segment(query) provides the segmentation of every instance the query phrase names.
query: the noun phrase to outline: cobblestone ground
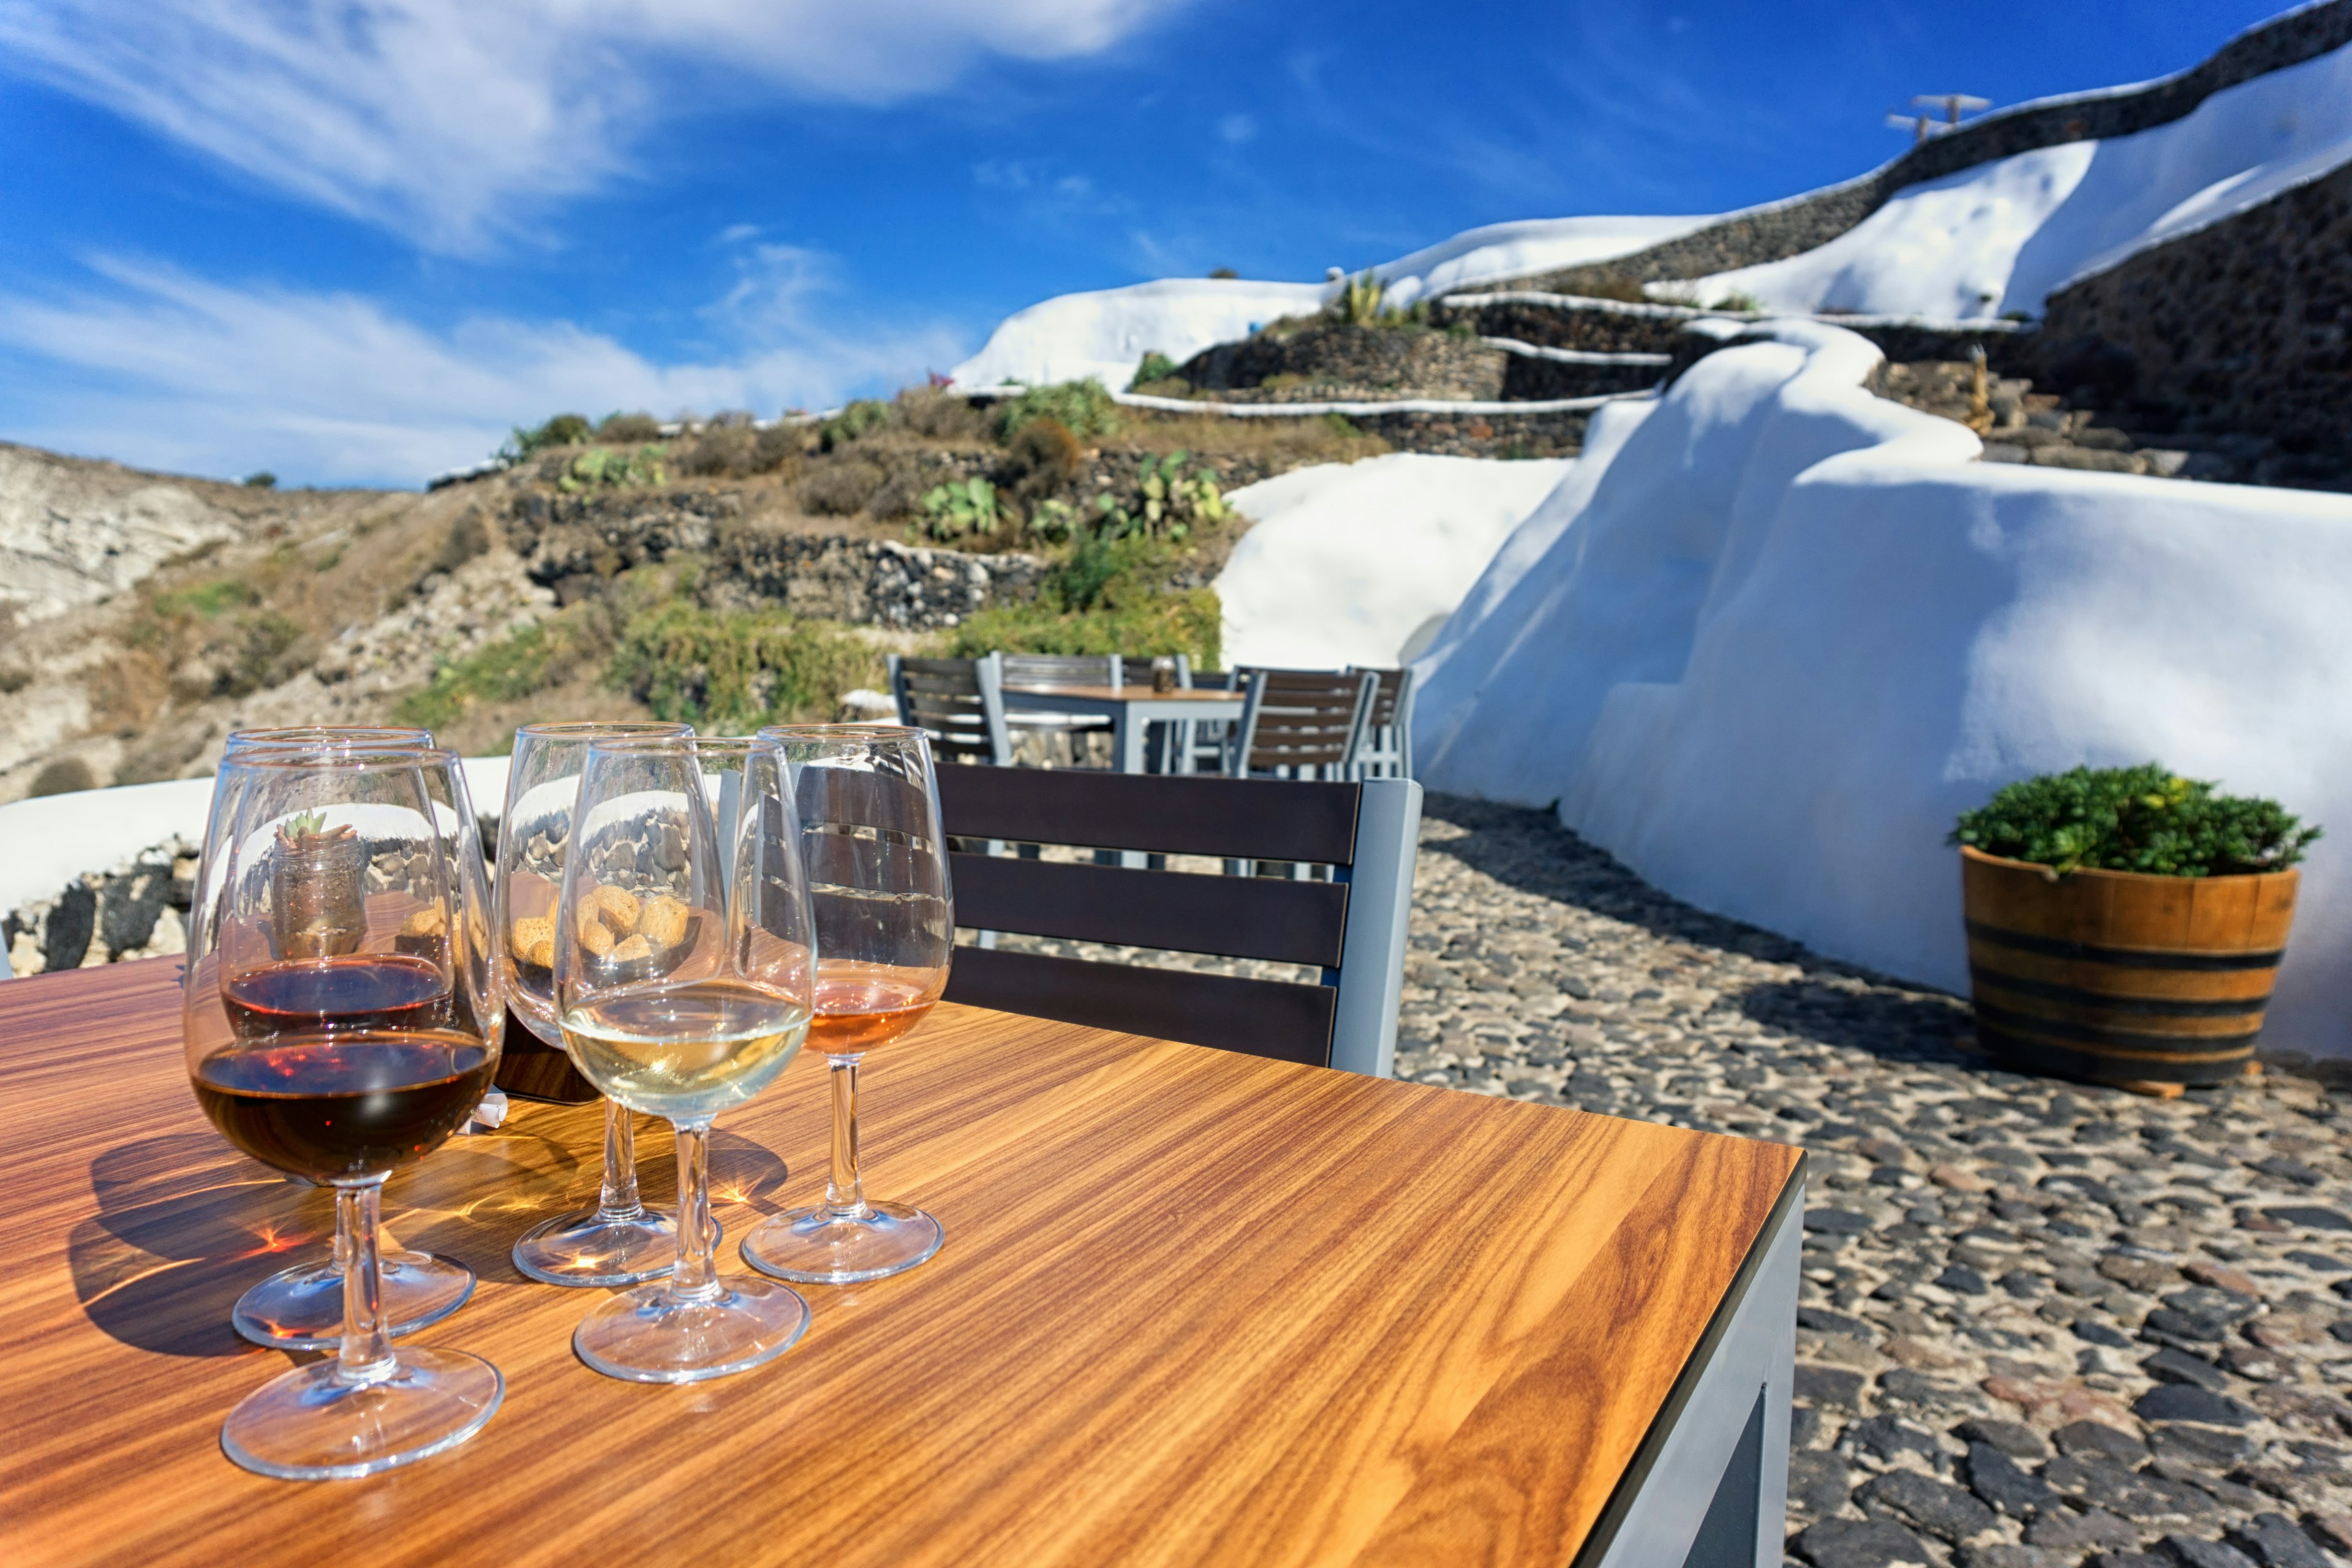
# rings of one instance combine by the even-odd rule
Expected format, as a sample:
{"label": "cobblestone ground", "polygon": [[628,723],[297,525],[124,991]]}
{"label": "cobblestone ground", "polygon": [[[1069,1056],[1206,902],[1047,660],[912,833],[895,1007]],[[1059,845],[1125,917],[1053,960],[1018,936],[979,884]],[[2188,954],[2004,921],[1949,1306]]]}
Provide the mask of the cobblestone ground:
{"label": "cobblestone ground", "polygon": [[1964,1004],[1821,959],[1778,937],[1705,914],[1660,894],[1546,816],[1433,795],[1423,832],[1396,1073],[1417,1081],[1803,1144],[1811,1155],[1790,1508],[1790,1553],[1820,1568],[1956,1563],[1967,1568],[2328,1567],[2352,1548],[2352,1216],[2344,1097],[2306,1079],[2279,1075],[2168,1102],[1997,1071],[1973,1052]]}

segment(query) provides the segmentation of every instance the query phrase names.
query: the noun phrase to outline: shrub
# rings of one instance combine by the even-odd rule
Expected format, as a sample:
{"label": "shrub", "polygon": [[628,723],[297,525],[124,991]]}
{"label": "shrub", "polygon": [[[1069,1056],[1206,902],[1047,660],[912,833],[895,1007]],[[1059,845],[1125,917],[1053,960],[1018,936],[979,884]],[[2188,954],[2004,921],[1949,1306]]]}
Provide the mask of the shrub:
{"label": "shrub", "polygon": [[815,427],[821,450],[829,451],[860,438],[871,431],[889,423],[893,415],[893,405],[877,400],[857,400],[850,403],[836,416],[820,422]]}
{"label": "shrub", "polygon": [[205,619],[215,618],[231,609],[258,603],[261,595],[252,584],[243,578],[222,577],[157,594],[152,598],[153,612],[162,616],[190,616]]}
{"label": "shrub", "polygon": [[972,406],[969,400],[942,386],[929,386],[902,390],[895,399],[899,421],[916,435],[933,439],[976,439],[987,435],[989,416]]}
{"label": "shrub", "polygon": [[923,518],[922,531],[937,541],[956,541],[976,536],[992,536],[1009,513],[1002,507],[997,489],[985,478],[975,477],[940,484],[924,494],[919,504]]}
{"label": "shrub", "polygon": [[274,489],[278,482],[277,478],[273,472],[267,470],[260,470],[247,476],[241,481],[244,487],[266,489]]}
{"label": "shrub", "polygon": [[2305,826],[2273,800],[2218,795],[2213,783],[2188,780],[2152,762],[2137,767],[2095,770],[2084,766],[2007,785],[1982,808],[1963,814],[1947,842],[1973,847],[1983,853],[2049,866],[2061,874],[2089,868],[2185,878],[2277,871],[2296,864],[2322,830]]}
{"label": "shrub", "polygon": [[1148,352],[1143,355],[1132,378],[1131,384],[1139,385],[1175,376],[1178,367],[1175,363],[1163,353],[1156,350]]}
{"label": "shrub", "polygon": [[1375,324],[1380,316],[1384,287],[1368,268],[1346,282],[1334,303],[1340,316],[1351,324],[1364,326]]}
{"label": "shrub", "polygon": [[515,428],[499,455],[511,464],[546,448],[583,444],[593,433],[584,416],[567,413],[554,416],[536,429]]}
{"label": "shrub", "polygon": [[768,472],[779,469],[798,457],[802,450],[802,434],[790,426],[780,425],[758,431],[753,438],[751,463],[752,472]]}
{"label": "shrub", "polygon": [[1066,487],[1076,476],[1085,454],[1075,435],[1058,420],[1048,417],[1030,421],[1013,437],[1008,447],[1010,479],[1014,489],[1024,497],[1043,497]]}
{"label": "shrub", "polygon": [[886,476],[880,466],[862,458],[842,458],[814,466],[800,488],[801,508],[813,516],[849,516],[862,510],[881,487]]}
{"label": "shrub", "polygon": [[632,450],[611,447],[593,447],[574,456],[562,468],[556,481],[559,489],[570,494],[606,488],[656,485],[667,482],[667,447],[650,444]]}
{"label": "shrub", "polygon": [[975,657],[995,648],[1041,653],[1152,655],[1184,653],[1202,668],[1215,668],[1221,658],[1222,608],[1214,590],[1203,588],[1171,592],[1163,586],[1169,570],[1181,556],[1168,542],[1144,534],[1116,538],[1082,529],[1071,555],[1044,576],[1034,603],[994,607],[968,616],[950,635],[951,651],[958,657]]}
{"label": "shrub", "polygon": [[661,426],[650,414],[642,412],[614,412],[597,425],[593,433],[595,441],[607,444],[645,444],[661,439]]}
{"label": "shrub", "polygon": [[1753,295],[1741,291],[1735,291],[1720,297],[1708,309],[1722,311],[1749,313],[1759,312],[1763,308],[1759,300]]}
{"label": "shrub", "polygon": [[1194,524],[1221,521],[1228,515],[1214,469],[1204,466],[1185,470],[1191,454],[1181,448],[1157,458],[1146,458],[1140,466],[1134,492],[1123,502],[1106,492],[1097,498],[1096,530],[1106,538],[1118,539],[1138,534],[1164,534],[1172,542],[1182,542]]}
{"label": "shrub", "polygon": [[609,681],[638,698],[660,719],[687,721],[711,732],[743,735],[769,723],[830,717],[843,691],[881,681],[880,658],[870,646],[824,623],[797,621],[779,611],[712,612],[681,598],[632,619],[606,671]]}
{"label": "shrub", "polygon": [[679,459],[678,466],[682,473],[698,476],[737,476],[751,471],[759,436],[747,426],[709,426]]}
{"label": "shrub", "polygon": [[1211,270],[1207,277],[1213,280],[1236,280],[1239,276],[1236,270],[1230,267],[1221,266]]}
{"label": "shrub", "polygon": [[553,684],[571,667],[561,631],[545,621],[525,627],[457,661],[438,663],[425,687],[406,694],[395,704],[394,717],[400,722],[439,731],[453,726],[477,701],[510,701],[528,697]]}
{"label": "shrub", "polygon": [[1119,425],[1118,405],[1098,380],[1087,379],[1027,389],[1002,405],[998,424],[1000,437],[1008,440],[1025,425],[1040,418],[1055,418],[1076,437],[1099,437],[1115,433]]}

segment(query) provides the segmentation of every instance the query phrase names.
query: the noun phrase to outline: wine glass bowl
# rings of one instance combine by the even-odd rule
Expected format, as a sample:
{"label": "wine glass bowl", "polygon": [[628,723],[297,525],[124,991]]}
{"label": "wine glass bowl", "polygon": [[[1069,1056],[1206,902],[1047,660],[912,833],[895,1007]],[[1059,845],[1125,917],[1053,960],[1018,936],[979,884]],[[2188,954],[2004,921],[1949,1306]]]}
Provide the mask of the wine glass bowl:
{"label": "wine glass bowl", "polygon": [[586,1364],[611,1376],[646,1382],[693,1382],[744,1370],[783,1353],[805,1331],[809,1309],[796,1292],[755,1275],[719,1276],[712,1258],[719,1235],[709,1214],[708,1155],[711,1120],[767,1089],[797,1055],[808,1028],[814,957],[794,826],[779,751],[769,742],[614,736],[591,742],[583,771],[551,943],[558,1019],[573,1065],[615,1104],[669,1119],[677,1131],[679,1207],[675,1263],[668,1279],[620,1292],[590,1312],[574,1332],[574,1349]]}
{"label": "wine glass bowl", "polygon": [[377,1207],[383,1180],[434,1150],[467,1121],[494,1076],[502,1036],[499,963],[489,943],[488,882],[456,758],[446,752],[412,747],[312,752],[258,748],[225,763],[205,849],[204,906],[195,911],[184,977],[184,1034],[192,1089],[205,1115],[232,1145],[274,1169],[333,1188],[352,1243],[336,1357],[282,1374],[246,1397],[223,1423],[223,1450],[245,1468],[285,1479],[346,1479],[412,1462],[466,1440],[492,1415],[504,1393],[499,1373],[481,1359],[445,1349],[393,1348],[383,1310]]}
{"label": "wine glass bowl", "polygon": [[824,1203],[771,1217],[746,1236],[740,1249],[746,1261],[769,1275],[802,1282],[850,1283],[893,1276],[928,1260],[944,1242],[944,1229],[933,1215],[913,1205],[871,1199],[864,1189],[858,1116],[859,1070],[865,1053],[901,1038],[919,1025],[943,994],[953,952],[952,896],[931,756],[921,731],[898,725],[774,726],[761,732],[782,747],[799,825],[818,951],[809,1043],[828,1058],[833,1110],[832,1169]]}
{"label": "wine glass bowl", "polygon": [[[516,1016],[546,1045],[564,1047],[556,1013],[554,972],[558,903],[571,842],[580,776],[590,743],[602,737],[684,737],[691,731],[681,722],[587,722],[531,723],[517,730],[500,829],[495,921],[510,965],[509,1002]],[[633,1113],[608,1097],[604,1110],[604,1156],[597,1203],[591,1208],[562,1214],[535,1226],[517,1240],[511,1256],[520,1272],[541,1282],[579,1287],[627,1285],[656,1278],[673,1266],[677,1244],[673,1215],[643,1203],[637,1188]]]}

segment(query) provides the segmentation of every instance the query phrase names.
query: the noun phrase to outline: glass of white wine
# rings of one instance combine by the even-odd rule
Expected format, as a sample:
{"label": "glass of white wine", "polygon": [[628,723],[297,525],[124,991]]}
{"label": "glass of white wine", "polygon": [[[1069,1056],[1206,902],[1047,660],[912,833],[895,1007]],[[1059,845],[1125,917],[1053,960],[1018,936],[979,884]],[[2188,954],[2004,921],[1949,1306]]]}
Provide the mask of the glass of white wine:
{"label": "glass of white wine", "polygon": [[765,1090],[797,1055],[810,1026],[814,973],[813,930],[792,795],[784,786],[782,751],[769,741],[636,736],[592,741],[583,768],[557,913],[553,973],[561,1034],[575,1067],[603,1093],[630,1110],[670,1120],[678,1138],[677,1261],[668,1279],[618,1292],[589,1313],[574,1332],[574,1350],[587,1365],[611,1376],[642,1382],[687,1383],[738,1373],[782,1354],[805,1332],[810,1309],[791,1288],[758,1275],[718,1275],[709,1188],[709,1138],[714,1117]]}

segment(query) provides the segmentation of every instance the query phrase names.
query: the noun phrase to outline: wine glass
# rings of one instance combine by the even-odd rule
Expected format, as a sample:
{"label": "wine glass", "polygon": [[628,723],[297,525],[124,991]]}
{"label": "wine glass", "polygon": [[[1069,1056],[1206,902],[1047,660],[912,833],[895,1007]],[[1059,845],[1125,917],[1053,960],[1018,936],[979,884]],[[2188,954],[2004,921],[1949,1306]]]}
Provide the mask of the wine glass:
{"label": "wine glass", "polygon": [[[525,724],[516,733],[498,849],[497,920],[510,962],[509,1002],[523,1025],[546,1044],[562,1048],[553,981],[554,921],[583,763],[593,739],[622,736],[679,737],[692,732],[681,722],[590,722]],[[604,1109],[604,1164],[596,1206],[563,1214],[534,1226],[517,1241],[511,1257],[520,1272],[542,1282],[580,1287],[631,1284],[658,1277],[674,1265],[677,1240],[673,1215],[643,1204],[639,1196],[633,1114],[608,1096]]]}
{"label": "wine glass", "polygon": [[779,1278],[805,1282],[846,1283],[896,1275],[929,1258],[944,1242],[940,1222],[918,1207],[867,1199],[863,1187],[858,1128],[858,1070],[865,1052],[906,1035],[934,1007],[947,984],[953,944],[952,899],[932,760],[922,731],[888,725],[785,725],[760,731],[782,746],[799,821],[818,952],[811,1042],[830,1062],[833,1109],[832,1168],[824,1204],[772,1216],[745,1236],[740,1253],[753,1267]]}
{"label": "wine glass", "polygon": [[503,1379],[488,1363],[457,1351],[392,1346],[383,1309],[378,1196],[388,1174],[429,1152],[467,1121],[494,1076],[504,1022],[479,839],[462,820],[462,779],[453,752],[411,747],[290,753],[259,746],[224,763],[205,851],[205,904],[193,922],[184,982],[184,1033],[190,1077],[199,1106],[232,1145],[274,1168],[334,1188],[353,1244],[336,1357],[283,1373],[245,1397],[223,1423],[223,1450],[243,1468],[284,1479],[367,1476],[441,1451],[474,1435],[499,1407]]}
{"label": "wine glass", "polygon": [[[268,1346],[306,1350],[334,1349],[342,1326],[344,1279],[353,1247],[344,1208],[339,1204],[333,1244],[326,1260],[290,1267],[256,1284],[243,1294],[232,1309],[232,1326],[242,1338]],[[391,1337],[407,1334],[446,1318],[469,1299],[477,1281],[473,1270],[455,1258],[397,1248],[384,1226],[382,1237],[383,1315]],[[299,756],[393,748],[430,748],[434,738],[422,728],[389,726],[308,726],[233,731],[225,744],[225,762],[260,751]],[[463,816],[454,831],[477,831],[469,803],[464,796],[462,769],[451,770],[452,810]],[[216,788],[210,813],[214,819],[234,807],[233,791]],[[199,865],[198,887],[209,887],[208,867]],[[213,907],[215,900],[207,898],[198,907]]]}
{"label": "wine glass", "polygon": [[807,1328],[808,1304],[793,1290],[755,1275],[718,1276],[709,1191],[708,1142],[714,1116],[765,1089],[798,1053],[809,1025],[814,954],[797,831],[776,745],[758,740],[617,737],[592,741],[582,775],[558,912],[554,968],[559,1020],[573,1065],[607,1096],[632,1110],[667,1117],[677,1129],[679,1205],[675,1266],[668,1279],[619,1292],[590,1312],[574,1332],[574,1350],[588,1366],[615,1377],[643,1382],[688,1383],[744,1370],[784,1352]]}

